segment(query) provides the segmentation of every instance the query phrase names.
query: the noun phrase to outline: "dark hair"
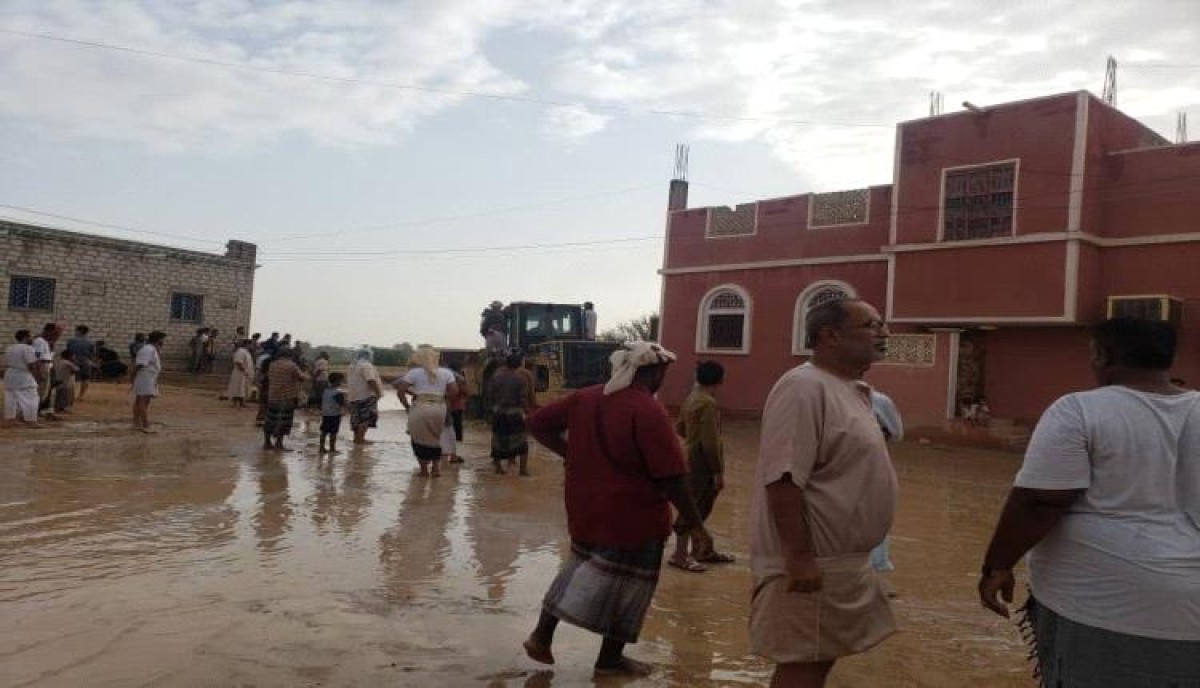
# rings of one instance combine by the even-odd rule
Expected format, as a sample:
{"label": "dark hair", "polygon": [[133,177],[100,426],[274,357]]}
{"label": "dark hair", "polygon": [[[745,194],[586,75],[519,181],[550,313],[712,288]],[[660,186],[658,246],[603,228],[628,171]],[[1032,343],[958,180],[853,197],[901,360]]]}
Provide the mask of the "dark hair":
{"label": "dark hair", "polygon": [[462,370],[462,365],[459,361],[449,362],[448,367],[449,369],[459,374]]}
{"label": "dark hair", "polygon": [[145,339],[146,337],[147,336],[143,333],[139,332],[134,335],[135,340],[140,339]]}
{"label": "dark hair", "polygon": [[14,339],[19,342],[23,341],[31,336],[31,331],[27,329],[20,329],[15,332]]}
{"label": "dark hair", "polygon": [[55,330],[59,327],[57,323],[53,322],[49,322],[44,325],[42,332],[47,332]]}
{"label": "dark hair", "polygon": [[806,314],[805,325],[805,347],[811,349],[816,347],[820,333],[823,328],[840,326],[850,316],[845,304],[862,300],[857,298],[846,297],[835,299],[821,303],[809,309]]}
{"label": "dark hair", "polygon": [[167,336],[165,332],[159,331],[151,331],[147,336],[147,341],[152,344],[161,342]]}
{"label": "dark hair", "polygon": [[328,382],[330,386],[335,387],[340,384],[345,380],[345,375],[340,372],[331,372],[328,377]]}
{"label": "dark hair", "polygon": [[524,360],[524,353],[520,350],[514,350],[507,354],[505,360],[505,364],[507,367],[515,369],[521,367]]}
{"label": "dark hair", "polygon": [[1107,358],[1107,364],[1129,368],[1151,370],[1168,370],[1174,362],[1177,338],[1175,328],[1167,322],[1122,317],[1105,320],[1093,329],[1093,339],[1097,347]]}
{"label": "dark hair", "polygon": [[587,309],[591,309],[594,308],[593,302],[587,301],[583,303],[583,308]]}
{"label": "dark hair", "polygon": [[73,351],[69,349],[65,349],[59,354],[62,359],[67,360],[72,360],[76,357]]}
{"label": "dark hair", "polygon": [[75,329],[76,334],[85,335],[89,332],[88,326],[84,325],[78,325]]}
{"label": "dark hair", "polygon": [[722,365],[715,361],[705,360],[697,363],[696,368],[696,382],[701,385],[706,386],[721,384],[724,377],[724,369]]}

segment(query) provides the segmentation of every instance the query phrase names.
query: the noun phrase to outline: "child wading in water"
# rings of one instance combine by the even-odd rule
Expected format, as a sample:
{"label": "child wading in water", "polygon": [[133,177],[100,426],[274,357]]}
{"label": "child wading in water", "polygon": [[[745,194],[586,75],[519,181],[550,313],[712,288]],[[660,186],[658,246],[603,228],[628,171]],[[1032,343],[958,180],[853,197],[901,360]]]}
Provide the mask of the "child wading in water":
{"label": "child wading in water", "polygon": [[[320,428],[319,447],[319,453],[337,454],[336,441],[340,428],[342,416],[347,404],[346,392],[340,388],[345,379],[344,374],[335,372],[328,375],[328,384],[322,393],[321,404],[322,419]],[[328,448],[326,448],[326,438],[328,438]]]}

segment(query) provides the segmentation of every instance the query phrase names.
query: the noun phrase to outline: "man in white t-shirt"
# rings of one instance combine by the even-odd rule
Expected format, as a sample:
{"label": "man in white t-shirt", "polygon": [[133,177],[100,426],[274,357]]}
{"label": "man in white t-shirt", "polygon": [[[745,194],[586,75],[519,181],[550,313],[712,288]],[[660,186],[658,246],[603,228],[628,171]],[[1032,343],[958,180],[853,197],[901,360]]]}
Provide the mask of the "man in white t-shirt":
{"label": "man in white t-shirt", "polygon": [[1013,566],[1028,551],[1030,598],[1024,609],[1033,632],[1044,686],[1195,686],[1200,679],[1200,393],[1180,389],[1168,381],[1176,346],[1175,328],[1163,322],[1118,318],[1099,324],[1093,332],[1091,364],[1101,387],[1060,397],[1039,421],[985,557],[979,591],[982,604],[1006,618],[1014,587]]}
{"label": "man in white t-shirt", "polygon": [[583,304],[584,328],[584,340],[594,341],[597,336],[597,315],[592,302],[588,301]]}
{"label": "man in white t-shirt", "polygon": [[26,425],[36,427],[38,418],[38,384],[43,372],[31,343],[31,332],[23,328],[15,333],[15,342],[8,347],[5,353],[3,381],[4,391],[4,410],[3,417],[6,423],[20,418]]}

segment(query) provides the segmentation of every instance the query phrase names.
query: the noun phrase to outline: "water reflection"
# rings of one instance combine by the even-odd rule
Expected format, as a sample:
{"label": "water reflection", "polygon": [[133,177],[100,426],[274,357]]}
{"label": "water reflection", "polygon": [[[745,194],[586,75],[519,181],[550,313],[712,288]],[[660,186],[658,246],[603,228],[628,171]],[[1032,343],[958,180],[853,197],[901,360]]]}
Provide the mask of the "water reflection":
{"label": "water reflection", "polygon": [[[381,685],[592,686],[590,669],[599,640],[586,632],[564,628],[556,639],[557,664],[551,672],[526,660],[519,647],[567,545],[560,464],[535,455],[532,478],[493,475],[486,457],[486,428],[468,428],[465,465],[448,467],[438,479],[417,478],[401,412],[385,412],[368,448],[343,445],[339,456],[317,456],[310,427],[297,431],[286,454],[263,453],[248,419],[221,408],[174,436],[58,436],[18,443],[0,435],[0,618],[20,621],[0,630],[0,684],[57,685]],[[903,631],[874,653],[841,665],[830,685],[1027,686],[1022,647],[1010,627],[978,611],[972,597],[974,567],[1016,461],[1012,457],[945,452],[905,445],[896,454],[903,492],[895,532],[897,611]],[[756,429],[731,423],[727,443],[730,483],[710,524],[725,549],[739,555],[739,563],[697,575],[666,568],[635,655],[659,667],[650,679],[611,684],[637,686],[763,685],[770,668],[747,653],[746,624],[749,583],[745,526]]]}

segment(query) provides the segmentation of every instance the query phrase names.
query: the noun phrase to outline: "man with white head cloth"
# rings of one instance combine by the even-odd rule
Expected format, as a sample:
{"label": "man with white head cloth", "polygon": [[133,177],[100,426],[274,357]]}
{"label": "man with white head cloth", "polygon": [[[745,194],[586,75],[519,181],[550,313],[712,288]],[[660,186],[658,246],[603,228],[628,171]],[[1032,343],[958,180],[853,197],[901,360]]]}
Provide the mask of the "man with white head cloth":
{"label": "man with white head cloth", "polygon": [[666,539],[672,533],[670,504],[676,506],[684,523],[694,523],[699,533],[704,531],[686,481],[688,464],[666,412],[654,396],[676,356],[656,343],[629,342],[611,355],[612,375],[607,384],[588,387],[536,411],[528,420],[529,430],[540,443],[565,459],[565,500],[572,551],[546,595],[537,627],[523,644],[528,656],[537,661],[553,665],[552,643],[554,631],[561,620],[602,635],[603,641],[594,669],[597,675],[647,675],[651,667],[624,655],[624,646],[637,640],[658,579]]}

